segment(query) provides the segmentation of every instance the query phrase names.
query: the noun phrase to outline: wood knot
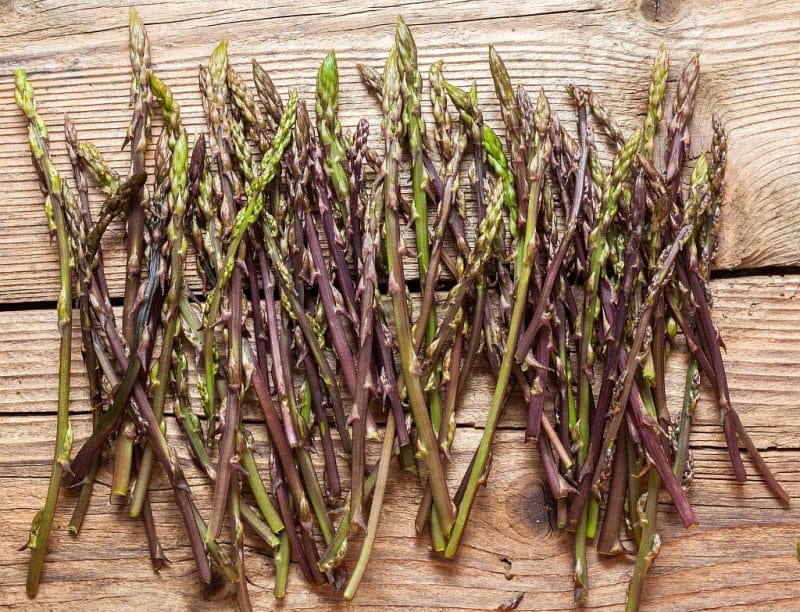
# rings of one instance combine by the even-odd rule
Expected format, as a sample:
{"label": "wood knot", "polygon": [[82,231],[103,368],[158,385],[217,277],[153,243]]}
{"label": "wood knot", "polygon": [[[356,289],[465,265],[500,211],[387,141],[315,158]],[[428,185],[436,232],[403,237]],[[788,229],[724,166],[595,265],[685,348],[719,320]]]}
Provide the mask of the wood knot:
{"label": "wood knot", "polygon": [[642,15],[647,21],[657,23],[666,23],[672,21],[677,17],[681,4],[680,0],[640,0],[639,9]]}
{"label": "wood knot", "polygon": [[513,483],[509,490],[520,492],[516,494],[508,494],[507,511],[510,518],[519,527],[534,534],[546,537],[552,534],[556,527],[556,504],[545,483],[540,481],[531,483],[528,479],[524,479],[524,483]]}

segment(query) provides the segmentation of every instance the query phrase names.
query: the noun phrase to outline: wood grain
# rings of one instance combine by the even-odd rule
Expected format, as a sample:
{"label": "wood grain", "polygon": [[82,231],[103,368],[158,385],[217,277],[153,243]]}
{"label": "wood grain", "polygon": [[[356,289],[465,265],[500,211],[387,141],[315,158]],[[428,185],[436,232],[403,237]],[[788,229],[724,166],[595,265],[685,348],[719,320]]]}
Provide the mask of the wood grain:
{"label": "wood grain", "polygon": [[[800,388],[796,364],[800,362],[800,275],[753,277],[718,280],[712,283],[715,316],[728,348],[726,359],[733,402],[757,443],[768,448],[800,447],[800,422],[784,418],[786,406],[800,406]],[[8,391],[0,397],[0,414],[55,414],[57,401],[58,338],[54,312],[43,310],[0,313],[0,361],[8,364],[0,372],[0,387]],[[485,367],[476,368],[463,409],[458,414],[459,423],[469,426],[482,424],[494,389],[494,379]],[[88,389],[81,359],[79,329],[74,328],[71,412],[85,414],[88,410]],[[670,405],[676,414],[682,400],[685,359],[683,347],[679,346],[670,359],[668,385]],[[717,415],[711,410],[700,414],[695,422],[695,442],[703,445],[724,446]],[[524,428],[525,413],[517,402],[511,404],[502,421],[504,427]],[[244,413],[249,419],[261,421],[260,411],[249,394]],[[708,405],[712,398],[705,385],[700,403]],[[189,389],[196,395],[196,387],[192,384]]]}
{"label": "wood grain", "polygon": [[[378,107],[357,81],[356,62],[381,66],[391,39],[394,19],[402,11],[415,32],[423,71],[436,59],[445,59],[447,77],[464,86],[475,78],[487,120],[501,128],[486,59],[488,43],[499,48],[515,81],[531,88],[544,87],[559,113],[570,112],[562,85],[573,82],[592,86],[605,97],[623,125],[631,129],[639,123],[644,108],[650,63],[660,40],[665,40],[672,56],[671,83],[692,52],[700,51],[703,72],[693,134],[692,156],[709,144],[709,117],[712,110],[720,114],[730,132],[729,181],[717,267],[727,269],[800,264],[800,247],[795,239],[800,217],[795,201],[800,179],[800,85],[797,69],[800,53],[796,40],[797,5],[790,0],[741,3],[730,1],[680,2],[638,3],[631,0],[550,0],[521,8],[511,3],[437,1],[411,4],[388,2],[377,6],[316,0],[301,7],[293,3],[217,2],[151,2],[138,7],[152,37],[154,65],[173,88],[190,132],[201,130],[202,116],[196,84],[197,64],[206,61],[215,41],[230,37],[233,64],[247,72],[251,56],[265,63],[281,92],[296,86],[304,97],[311,99],[317,67],[327,49],[336,48],[342,77],[342,125],[352,128],[361,115],[378,127]],[[121,171],[127,168],[127,154],[118,151],[129,119],[126,2],[58,1],[4,3],[0,13],[0,139],[0,302],[55,299],[56,257],[48,242],[40,195],[28,158],[24,122],[13,101],[13,69],[24,64],[37,90],[41,113],[51,126],[58,167],[68,171],[60,126],[65,110],[70,112],[82,136],[94,140]],[[123,267],[121,226],[116,225],[105,241],[111,289],[119,294]]]}
{"label": "wood grain", "polygon": [[[697,477],[689,496],[702,524],[686,533],[665,500],[658,523],[664,545],[643,593],[643,610],[734,608],[795,610],[800,608],[800,570],[796,550],[800,528],[800,427],[794,413],[800,404],[800,260],[798,190],[800,183],[800,46],[797,41],[798,6],[790,0],[679,2],[675,0],[538,0],[534,3],[438,0],[408,3],[244,1],[145,0],[137,7],[151,34],[155,67],[174,90],[190,133],[203,129],[195,74],[219,39],[230,38],[233,64],[248,76],[251,56],[265,63],[281,92],[295,86],[310,101],[318,64],[329,47],[337,50],[342,82],[341,119],[347,129],[364,115],[376,130],[379,109],[357,80],[357,61],[380,67],[390,44],[395,17],[401,11],[415,32],[422,69],[443,58],[448,78],[463,86],[475,78],[486,119],[502,133],[486,58],[487,44],[497,45],[515,81],[533,89],[543,86],[563,118],[571,109],[561,87],[568,82],[590,85],[603,95],[627,130],[641,122],[651,58],[662,39],[671,52],[670,86],[693,51],[701,52],[702,73],[691,156],[709,145],[709,113],[718,112],[730,131],[729,188],[724,208],[718,270],[782,269],[787,275],[723,276],[713,283],[715,317],[729,348],[726,356],[733,401],[770,467],[788,490],[796,506],[781,508],[756,476],[739,485],[732,476],[717,416],[704,385],[692,438]],[[65,532],[74,497],[62,494],[39,597],[32,603],[23,593],[28,551],[18,551],[43,500],[52,453],[56,399],[57,335],[53,310],[43,303],[56,299],[56,251],[49,242],[36,178],[29,159],[24,122],[13,101],[13,70],[24,64],[36,88],[41,112],[50,125],[58,168],[69,173],[61,126],[64,111],[69,111],[82,136],[96,142],[120,172],[127,170],[127,154],[118,150],[129,121],[126,1],[15,0],[0,5],[0,435],[0,605],[15,609],[172,609],[213,610],[230,607],[232,599],[203,597],[167,483],[160,472],[154,480],[153,505],[161,539],[171,563],[158,577],[150,569],[142,527],[108,502],[109,465],[101,474],[83,532],[77,540]],[[524,591],[520,609],[562,609],[572,607],[570,538],[550,530],[536,450],[522,441],[525,407],[514,397],[501,421],[488,488],[480,493],[458,558],[449,563],[428,553],[428,538],[414,536],[413,517],[420,491],[413,479],[393,469],[373,558],[354,608],[491,609]],[[480,436],[493,383],[486,369],[478,368],[460,413],[449,480],[457,483]],[[591,608],[615,610],[622,606],[632,565],[623,559],[604,560],[591,553]],[[261,545],[248,533],[248,572],[257,609],[273,609],[271,566]],[[310,590],[293,566],[285,609],[331,609],[341,601],[330,589]],[[90,433],[90,419],[76,333],[71,410],[77,445]],[[112,293],[121,295],[123,264],[122,225],[115,224],[103,243]],[[202,512],[208,512],[210,490],[187,456],[181,435],[170,418],[167,432],[175,442]],[[684,350],[677,346],[668,371],[669,404],[676,408],[683,384]],[[245,413],[256,440],[264,444],[263,424],[251,402]]]}
{"label": "wood grain", "polygon": [[[571,607],[571,553],[568,536],[551,532],[539,469],[530,446],[522,444],[520,431],[500,431],[497,437],[489,486],[479,496],[457,560],[450,562],[429,555],[427,538],[413,536],[413,513],[420,494],[415,481],[393,469],[373,559],[354,606],[489,609],[524,590],[523,609],[561,609]],[[642,599],[648,609],[724,607],[745,603],[755,606],[766,604],[789,609],[800,601],[800,568],[795,553],[799,513],[779,507],[759,481],[735,484],[723,449],[695,448],[697,476],[690,496],[702,525],[686,533],[669,506],[662,503],[659,532],[665,542]],[[129,609],[138,605],[200,610],[221,604],[203,602],[166,480],[161,476],[154,482],[153,507],[170,565],[156,578],[150,568],[141,527],[107,502],[109,475],[107,469],[101,476],[84,530],[76,540],[65,533],[70,504],[62,498],[37,606],[77,605],[79,600],[93,609],[112,603]],[[6,554],[0,562],[0,596],[6,604],[28,606],[22,587],[28,552],[11,552],[21,544],[45,488],[51,452],[52,420],[44,416],[5,417],[0,454],[2,470],[0,508]],[[591,553],[592,607],[620,607],[631,565],[623,560],[601,560]],[[248,558],[252,594],[258,607],[271,607],[271,569],[257,541],[249,539]],[[767,450],[764,455],[795,501],[800,493],[799,449]],[[293,570],[286,605],[293,609],[337,604],[337,595],[328,589],[310,590]],[[480,430],[464,427],[457,433],[450,480],[454,486],[480,436]],[[181,440],[176,441],[199,507],[207,510],[211,492],[186,456]],[[88,415],[72,419],[78,440],[91,431]],[[258,441],[263,442],[262,426],[251,427]],[[170,420],[170,437],[180,438]],[[359,549],[354,541],[351,556]]]}

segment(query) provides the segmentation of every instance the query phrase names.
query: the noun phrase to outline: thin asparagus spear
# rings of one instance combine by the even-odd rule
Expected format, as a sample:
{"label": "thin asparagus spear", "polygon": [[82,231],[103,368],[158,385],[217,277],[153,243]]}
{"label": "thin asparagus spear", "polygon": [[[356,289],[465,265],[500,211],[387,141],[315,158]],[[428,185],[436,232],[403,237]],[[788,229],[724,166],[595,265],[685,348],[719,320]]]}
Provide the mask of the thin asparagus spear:
{"label": "thin asparagus spear", "polygon": [[[426,295],[426,289],[430,296],[427,300],[429,314],[418,320],[417,329],[424,330],[426,343],[432,342],[436,334],[436,315],[433,303],[433,288],[426,285],[430,280],[433,286],[438,275],[438,265],[434,266],[430,276],[431,263],[428,224],[427,197],[427,177],[423,161],[423,151],[425,135],[425,126],[421,111],[421,100],[422,78],[417,66],[417,52],[414,40],[410,30],[400,15],[397,20],[395,36],[395,45],[397,49],[402,101],[402,121],[404,134],[407,138],[411,161],[412,198],[413,199],[412,218],[415,230],[417,257],[422,293]],[[439,384],[439,375],[435,366],[425,388],[428,392],[428,405],[434,430],[439,430],[441,415],[441,397],[438,390]],[[422,332],[415,332],[414,337],[418,336]],[[415,349],[420,343],[415,341]]]}
{"label": "thin asparagus spear", "polygon": [[241,77],[234,67],[229,64],[227,68],[226,79],[232,105],[244,123],[252,140],[256,142],[259,150],[263,153],[269,149],[269,142],[267,121]]}
{"label": "thin asparagus spear", "polygon": [[538,214],[540,192],[545,179],[544,170],[549,160],[550,150],[549,139],[544,138],[549,120],[549,106],[543,92],[540,92],[536,110],[537,132],[540,141],[534,153],[530,176],[531,188],[527,204],[525,233],[523,242],[518,245],[518,249],[524,249],[523,266],[516,272],[515,287],[516,295],[506,344],[491,405],[483,435],[475,455],[476,460],[469,473],[469,479],[445,553],[446,558],[452,558],[456,552],[479,486],[487,477],[486,470],[489,465],[492,442],[506,394],[514,358],[513,354],[519,335],[523,320],[536,245],[536,222]]}
{"label": "thin asparagus spear", "polygon": [[[180,111],[169,88],[157,77],[150,73],[150,86],[161,107],[166,127],[170,132],[169,141],[172,154],[169,173],[170,189],[167,199],[168,209],[172,211],[172,218],[167,233],[166,248],[170,258],[169,269],[169,286],[164,305],[162,345],[157,368],[157,377],[153,385],[153,412],[157,420],[162,419],[172,361],[173,344],[179,322],[178,315],[178,294],[183,290],[183,273],[187,244],[184,234],[184,213],[198,193],[200,172],[205,159],[205,140],[203,136],[196,142],[190,166],[187,161],[188,138],[181,121]],[[152,446],[145,449],[133,496],[130,512],[131,518],[139,515],[147,488],[154,458]]]}
{"label": "thin asparagus spear", "polygon": [[[355,288],[353,281],[350,275],[343,245],[345,241],[335,223],[328,180],[331,175],[323,170],[323,163],[330,165],[327,157],[324,162],[319,139],[309,125],[309,152],[308,159],[313,184],[328,248],[333,262],[333,268],[335,272],[336,283],[339,287],[348,316],[354,325],[358,320],[358,306],[356,301]],[[309,246],[314,257],[316,252],[316,246],[313,240],[309,239]],[[335,333],[334,328],[340,324],[329,323],[333,338]],[[327,276],[327,270],[319,267],[318,271],[321,276]],[[309,211],[306,215],[306,225],[312,218]],[[326,285],[330,282],[325,279],[322,285]],[[313,228],[306,227],[306,232]],[[320,291],[328,291],[321,287]],[[347,193],[349,197],[349,185]]]}
{"label": "thin asparagus spear", "polygon": [[257,60],[252,59],[253,77],[259,99],[267,112],[266,117],[268,121],[271,120],[273,132],[276,129],[284,109],[282,100],[267,71],[259,64]]}
{"label": "thin asparagus spear", "polygon": [[[373,337],[377,285],[376,258],[380,250],[380,230],[382,219],[382,206],[374,198],[370,198],[365,216],[366,230],[363,236],[361,259],[363,263],[358,289],[361,300],[361,319],[359,328],[356,393],[353,413],[350,418],[353,423],[353,452],[351,470],[351,491],[350,522],[353,527],[362,529],[366,527],[363,516],[363,493],[366,464],[366,414],[369,409],[369,400],[371,389],[375,383],[372,379],[372,365]],[[394,420],[389,417],[388,422],[394,424]]]}
{"label": "thin asparagus spear", "polygon": [[[102,386],[102,371],[98,363],[93,340],[90,299],[88,285],[91,281],[90,275],[80,281],[83,286],[80,291],[79,305],[80,309],[83,359],[86,367],[92,411],[93,431],[97,428],[98,422],[102,414],[103,391]],[[65,138],[76,184],[83,221],[83,233],[91,232],[93,224],[88,202],[88,185],[82,171],[77,153],[78,140],[75,128],[69,117],[65,114]],[[79,497],[69,523],[69,532],[76,536],[79,532],[89,504],[100,459],[99,455],[93,459],[83,483]],[[98,252],[98,261],[102,261],[102,254]]]}
{"label": "thin asparagus spear", "polygon": [[[335,52],[331,50],[324,59],[318,71],[316,85],[316,113],[319,136],[325,151],[324,158],[324,168],[333,187],[338,207],[338,213],[343,222],[348,217],[346,204],[349,200],[349,180],[343,164],[346,162],[347,153],[341,138],[341,127],[338,117],[338,104],[339,78]],[[341,274],[346,274],[346,269],[337,271]]]}
{"label": "thin asparagus spear", "polygon": [[65,221],[65,199],[74,197],[67,182],[61,177],[53,163],[49,152],[47,127],[37,111],[33,89],[23,68],[18,68],[15,74],[15,101],[28,120],[29,143],[34,165],[40,177],[41,187],[45,197],[45,210],[52,233],[56,236],[59,254],[60,289],[57,308],[60,339],[59,359],[59,387],[55,450],[44,508],[36,514],[33,520],[27,546],[31,551],[26,587],[28,596],[32,598],[37,594],[44,560],[60,489],[64,468],[69,459],[73,438],[73,434],[69,422],[69,382],[71,362],[72,298],[72,278],[73,256]]}
{"label": "thin asparagus spear", "polygon": [[438,450],[419,375],[419,366],[412,341],[404,274],[401,257],[406,248],[401,243],[398,215],[398,173],[401,155],[401,140],[403,134],[401,84],[398,53],[394,46],[389,54],[386,65],[383,99],[385,156],[384,163],[385,176],[384,189],[386,256],[389,272],[388,290],[392,301],[402,371],[414,420],[418,431],[418,453],[426,462],[435,506],[445,536],[449,535],[454,516],[454,507],[449,497]]}
{"label": "thin asparagus spear", "polygon": [[640,518],[643,524],[641,539],[635,565],[634,571],[628,584],[626,596],[626,612],[635,612],[639,610],[642,589],[646,575],[659,552],[661,545],[660,536],[655,532],[658,503],[658,494],[660,481],[658,472],[651,467],[649,475],[648,487],[646,497],[644,515]]}
{"label": "thin asparagus spear", "polygon": [[205,536],[206,540],[218,539],[221,533],[226,504],[231,493],[231,487],[238,487],[237,477],[233,475],[238,469],[238,460],[239,454],[235,452],[236,439],[240,426],[240,404],[242,388],[242,281],[241,277],[242,259],[245,247],[241,244],[231,276],[228,304],[229,316],[228,332],[227,395],[225,422],[218,455],[217,474],[212,502],[212,510]]}
{"label": "thin asparagus spear", "polygon": [[355,595],[365,572],[372,550],[377,532],[382,504],[387,482],[388,474],[395,435],[395,425],[393,419],[388,419],[384,433],[384,438],[371,507],[365,537],[357,564],[345,589],[343,596],[346,601],[351,601]]}
{"label": "thin asparagus spear", "polygon": [[[234,172],[227,142],[230,137],[230,127],[226,105],[227,91],[228,41],[223,39],[212,52],[207,71],[201,67],[200,78],[201,92],[209,126],[209,148],[212,159],[212,166],[216,166],[219,175],[214,174],[214,189],[216,194],[221,194],[222,199],[219,205],[219,214],[222,229],[227,229],[232,227],[236,213],[235,194],[240,192],[238,178]],[[215,392],[218,363],[216,339],[214,330],[219,314],[219,306],[214,313],[210,309],[215,305],[212,300],[207,300],[204,321],[206,327],[203,340],[203,363],[204,367],[201,378],[200,390],[205,412],[208,419],[208,443],[212,444],[216,434],[217,404]],[[210,296],[221,296],[220,292],[215,290]],[[223,274],[221,268],[217,274]]]}
{"label": "thin asparagus spear", "polygon": [[[151,111],[153,96],[149,82],[148,74],[151,68],[149,40],[144,26],[135,9],[131,8],[129,14],[130,61],[132,74],[131,89],[131,104],[133,115],[126,137],[126,143],[130,143],[131,158],[130,173],[133,175],[144,171],[146,149],[150,137]],[[142,204],[147,198],[146,188],[142,188],[131,200],[128,212],[126,248],[126,275],[122,319],[123,335],[131,351],[135,349],[133,345],[136,314],[135,301],[138,294],[141,277],[141,269],[144,253],[144,213]]]}

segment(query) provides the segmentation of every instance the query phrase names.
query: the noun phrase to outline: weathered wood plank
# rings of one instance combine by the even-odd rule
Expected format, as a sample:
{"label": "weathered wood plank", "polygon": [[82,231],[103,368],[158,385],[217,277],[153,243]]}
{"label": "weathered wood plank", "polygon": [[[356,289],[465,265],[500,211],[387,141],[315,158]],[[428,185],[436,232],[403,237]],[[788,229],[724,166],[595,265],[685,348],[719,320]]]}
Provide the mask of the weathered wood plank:
{"label": "weathered wood plank", "polygon": [[[393,470],[373,560],[355,604],[366,608],[407,606],[488,610],[509,598],[514,592],[525,591],[522,609],[563,609],[571,606],[571,552],[567,536],[550,531],[537,463],[516,432],[500,431],[489,486],[479,496],[458,558],[450,563],[429,555],[427,538],[413,536],[413,514],[420,492],[412,478]],[[686,533],[667,504],[663,504],[659,530],[664,544],[642,599],[648,609],[693,608],[740,605],[770,605],[789,610],[799,599],[800,566],[794,554],[799,517],[797,509],[782,509],[756,480],[738,486],[731,478],[723,449],[695,448],[696,484],[689,492],[702,526]],[[153,505],[165,551],[172,562],[162,573],[162,580],[153,579],[141,527],[107,502],[109,473],[106,465],[81,536],[75,540],[64,532],[71,504],[62,496],[37,606],[74,605],[79,599],[93,608],[111,603],[123,606],[154,605],[199,609],[221,605],[219,601],[204,604],[167,484],[161,475],[154,481]],[[0,446],[1,487],[0,518],[5,527],[0,538],[10,552],[20,545],[46,486],[52,442],[52,419],[32,415],[5,418]],[[623,560],[601,560],[591,553],[592,606],[620,607],[631,565]],[[26,605],[23,585],[27,551],[8,553],[0,562],[0,596],[6,604]],[[257,606],[271,607],[271,569],[259,543],[250,540],[247,558],[253,581],[251,589]],[[764,455],[795,501],[800,493],[799,450],[769,450]],[[286,603],[294,609],[333,605],[339,599],[330,589],[309,590],[293,570]],[[455,485],[481,433],[466,427],[457,434],[450,480]],[[181,457],[200,508],[207,511],[211,493],[180,446]],[[90,431],[89,417],[82,415],[72,420],[79,440]],[[263,427],[253,426],[253,434],[263,443]],[[171,424],[168,432],[173,439],[180,437]],[[350,556],[359,549],[354,542]]]}
{"label": "weathered wood plank", "polygon": [[[196,85],[196,64],[206,61],[215,40],[230,37],[233,64],[246,71],[252,55],[265,62],[281,92],[293,85],[310,100],[318,64],[327,48],[337,49],[342,79],[342,124],[352,128],[362,114],[378,127],[378,108],[357,81],[355,62],[381,65],[390,41],[395,15],[402,11],[416,32],[422,69],[438,58],[446,60],[447,75],[460,85],[476,79],[487,120],[500,127],[486,59],[486,45],[495,43],[504,55],[513,78],[530,87],[544,86],[560,113],[570,110],[562,86],[569,81],[591,85],[603,94],[624,125],[634,128],[643,112],[651,57],[663,38],[673,56],[672,80],[693,51],[700,51],[703,66],[692,156],[709,144],[708,119],[712,110],[719,113],[730,131],[729,188],[717,265],[722,269],[800,264],[800,247],[794,238],[800,215],[794,201],[800,175],[800,119],[795,111],[800,100],[796,66],[800,56],[795,34],[796,7],[792,1],[739,3],[717,0],[701,3],[659,2],[655,11],[649,2],[622,0],[570,2],[551,0],[523,9],[508,3],[464,2],[393,3],[367,8],[354,0],[336,2],[317,1],[304,5],[245,2],[227,3],[224,11],[214,2],[150,3],[139,8],[153,40],[153,58],[160,73],[174,89],[190,132],[201,129],[202,117]],[[55,2],[17,2],[0,8],[0,93],[0,182],[4,187],[0,216],[0,302],[53,299],[56,293],[55,252],[49,244],[34,173],[29,164],[23,119],[12,101],[13,68],[25,64],[37,88],[42,114],[51,126],[58,167],[68,170],[59,126],[64,112],[69,110],[83,136],[95,140],[120,171],[127,168],[127,155],[119,150],[128,120],[128,69],[126,21],[123,4],[85,0],[75,3]],[[123,264],[120,225],[115,225],[106,240],[109,277],[114,293],[120,292]]]}
{"label": "weathered wood plank", "polygon": [[[800,385],[796,366],[800,358],[800,275],[747,277],[719,280],[712,283],[716,319],[728,348],[726,358],[733,402],[749,430],[758,444],[771,448],[797,448],[800,437],[800,426],[796,419],[785,419],[786,406],[800,405]],[[0,358],[6,365],[0,372],[0,387],[8,391],[0,397],[0,414],[55,413],[57,400],[57,358],[58,336],[53,312],[37,310],[0,313]],[[463,425],[482,425],[493,391],[493,378],[484,366],[476,370],[458,420]],[[724,440],[708,387],[704,386],[693,436],[696,445],[724,446]],[[74,329],[71,405],[73,412],[86,412],[88,408],[88,390],[80,354],[79,328]],[[678,346],[670,361],[667,389],[673,413],[677,413],[682,399],[685,370],[684,348]],[[502,421],[504,427],[519,428],[524,426],[525,411],[520,398],[516,397],[510,404]],[[259,410],[252,399],[245,404],[248,418],[260,420]],[[196,386],[190,385],[191,392],[196,394]]]}

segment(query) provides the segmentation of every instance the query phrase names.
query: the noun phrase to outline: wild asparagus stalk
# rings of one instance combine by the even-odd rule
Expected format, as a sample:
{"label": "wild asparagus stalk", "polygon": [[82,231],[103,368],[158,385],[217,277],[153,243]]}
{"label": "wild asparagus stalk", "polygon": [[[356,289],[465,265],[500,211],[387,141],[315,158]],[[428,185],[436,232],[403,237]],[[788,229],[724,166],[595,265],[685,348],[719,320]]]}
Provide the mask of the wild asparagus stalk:
{"label": "wild asparagus stalk", "polygon": [[[346,205],[349,200],[349,180],[344,165],[346,161],[347,152],[341,138],[341,127],[338,117],[338,100],[339,82],[338,68],[334,51],[330,51],[326,56],[321,65],[318,72],[316,86],[316,112],[318,133],[325,150],[324,161],[324,166],[333,187],[340,217],[343,221],[348,218]],[[338,272],[346,275],[346,269]]]}
{"label": "wild asparagus stalk", "polygon": [[[79,301],[82,339],[82,352],[87,374],[92,412],[93,430],[96,430],[102,411],[103,392],[102,385],[102,371],[97,360],[92,329],[90,296],[89,287],[91,276],[84,273]],[[83,230],[86,234],[91,231],[93,224],[88,202],[88,186],[82,170],[77,152],[78,143],[76,130],[69,117],[65,114],[65,138],[76,184],[83,222]],[[93,460],[84,480],[79,497],[69,524],[69,531],[75,535],[79,532],[88,507],[100,458],[98,454]],[[98,252],[98,261],[102,262],[102,254]]]}
{"label": "wild asparagus stalk", "polygon": [[230,495],[237,495],[238,481],[234,474],[238,469],[239,454],[235,453],[236,440],[240,427],[240,407],[243,382],[242,377],[242,283],[241,274],[244,245],[240,245],[230,283],[229,305],[227,382],[227,402],[224,428],[220,445],[217,467],[217,479],[215,483],[211,513],[208,524],[208,529],[205,535],[206,540],[218,539],[221,532],[225,509]]}
{"label": "wild asparagus stalk", "polygon": [[[178,312],[178,296],[183,288],[183,270],[187,247],[187,242],[184,236],[184,215],[188,201],[196,198],[199,188],[199,178],[205,158],[205,140],[202,136],[195,146],[190,167],[188,163],[188,141],[186,132],[182,125],[180,111],[169,88],[158,77],[150,73],[150,86],[161,107],[166,126],[169,131],[169,141],[172,154],[169,173],[170,189],[168,196],[168,207],[172,212],[172,217],[167,233],[166,249],[169,254],[169,287],[164,305],[162,347],[158,362],[157,376],[153,390],[153,411],[157,420],[162,418],[167,392],[169,376],[171,370],[173,345],[179,323]],[[152,447],[145,448],[130,513],[135,518],[140,512],[148,485],[154,457]]]}
{"label": "wild asparagus stalk", "polygon": [[229,64],[227,68],[227,84],[232,104],[245,125],[251,138],[255,142],[262,153],[268,151],[269,143],[267,121],[238,72]]}
{"label": "wild asparagus stalk", "polygon": [[375,486],[366,533],[358,561],[354,569],[343,595],[346,601],[351,601],[355,595],[365,572],[375,540],[388,477],[388,472],[391,461],[391,457],[395,434],[395,425],[393,419],[388,419],[384,433],[384,438]]}
{"label": "wild asparagus stalk", "polygon": [[386,64],[383,96],[385,153],[384,166],[385,175],[384,189],[386,256],[389,273],[388,289],[392,302],[402,371],[414,420],[418,431],[418,455],[426,461],[435,507],[441,523],[443,533],[448,536],[454,517],[454,507],[449,497],[438,450],[419,375],[419,364],[413,347],[403,266],[401,258],[406,248],[401,242],[398,214],[399,181],[398,174],[401,155],[401,141],[403,133],[402,114],[401,79],[397,49],[391,48]]}
{"label": "wild asparagus stalk", "polygon": [[[149,39],[143,24],[135,9],[131,8],[129,14],[130,59],[132,72],[131,93],[131,104],[133,115],[125,141],[130,143],[131,157],[130,174],[140,173],[144,170],[146,150],[150,135],[152,95],[148,74],[151,68]],[[147,192],[145,187],[131,199],[128,213],[126,250],[126,275],[122,319],[123,336],[131,350],[135,350],[133,346],[136,314],[135,302],[141,280],[141,269],[144,252],[144,213],[142,204],[147,198]]]}
{"label": "wild asparagus stalk", "polygon": [[[236,209],[234,197],[240,190],[238,179],[233,170],[232,162],[227,143],[230,136],[230,125],[226,106],[227,90],[228,42],[224,40],[217,45],[212,53],[207,70],[201,68],[200,76],[201,92],[209,126],[209,149],[213,161],[212,165],[218,169],[218,176],[214,174],[215,192],[223,197],[218,209],[222,227],[226,229],[232,227]],[[217,407],[215,391],[218,365],[216,340],[214,330],[219,314],[219,306],[216,312],[206,312],[205,322],[206,326],[203,342],[203,369],[200,388],[201,396],[208,421],[208,443],[213,441],[216,431]],[[206,305],[209,310],[214,304],[209,300]],[[218,275],[222,275],[222,270],[218,270]]]}
{"label": "wild asparagus stalk", "polygon": [[516,346],[524,316],[530,279],[536,250],[536,223],[538,215],[540,191],[545,180],[544,171],[549,160],[550,150],[549,140],[545,138],[549,121],[549,106],[543,92],[540,93],[536,109],[537,134],[540,140],[534,154],[529,178],[531,187],[527,204],[524,240],[518,245],[518,249],[525,249],[525,254],[522,258],[522,268],[516,271],[515,288],[516,294],[506,344],[489,413],[482,438],[475,455],[475,462],[469,472],[469,479],[445,553],[445,557],[452,558],[457,551],[460,540],[480,485],[487,478],[486,469],[490,464],[491,446],[506,394],[514,358],[514,347]]}
{"label": "wild asparagus stalk", "polygon": [[[423,159],[425,127],[421,111],[421,102],[422,78],[417,65],[417,50],[412,34],[402,17],[398,17],[395,38],[401,76],[402,118],[404,133],[407,138],[411,159],[412,203],[412,219],[414,223],[419,274],[423,294],[428,291],[430,295],[427,302],[429,311],[425,317],[418,320],[417,329],[425,332],[426,343],[432,342],[436,334],[436,314],[432,299],[433,286],[427,288],[427,283],[434,285],[438,276],[438,264],[431,265],[427,203],[427,185],[428,181]],[[434,430],[439,430],[441,416],[441,397],[439,391],[439,374],[435,366],[429,381],[425,381],[428,392],[428,405]],[[419,342],[415,340],[415,349],[419,346]]]}
{"label": "wild asparagus stalk", "polygon": [[58,402],[55,450],[44,508],[36,514],[33,520],[27,547],[31,549],[26,588],[28,596],[32,598],[37,594],[44,560],[59,494],[64,468],[69,459],[73,440],[73,435],[69,422],[69,405],[72,323],[72,281],[73,255],[65,221],[65,199],[74,197],[67,182],[61,178],[50,156],[47,127],[37,111],[33,88],[23,68],[18,68],[15,74],[15,100],[28,122],[29,143],[34,165],[39,175],[42,190],[45,196],[45,211],[51,231],[56,237],[59,255],[60,288],[57,307],[59,332],[60,336]]}
{"label": "wild asparagus stalk", "polygon": [[252,60],[253,78],[258,96],[266,111],[265,119],[271,122],[272,130],[275,131],[279,122],[284,109],[282,100],[277,90],[268,73],[258,61],[254,59]]}

